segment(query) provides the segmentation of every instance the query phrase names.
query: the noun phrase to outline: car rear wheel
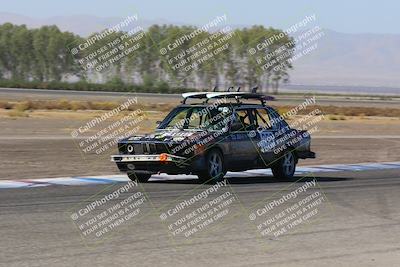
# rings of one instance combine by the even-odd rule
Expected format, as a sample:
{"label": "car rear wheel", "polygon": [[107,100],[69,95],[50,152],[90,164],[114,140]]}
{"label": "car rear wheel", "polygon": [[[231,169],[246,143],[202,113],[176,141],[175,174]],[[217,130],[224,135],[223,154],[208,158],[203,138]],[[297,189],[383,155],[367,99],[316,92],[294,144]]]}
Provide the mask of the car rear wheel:
{"label": "car rear wheel", "polygon": [[144,173],[140,173],[130,172],[131,173],[127,173],[128,177],[133,181],[136,181],[144,183],[144,182],[148,182],[149,178],[150,180],[151,174]]}
{"label": "car rear wheel", "polygon": [[295,154],[291,151],[287,151],[277,162],[271,169],[274,176],[276,178],[284,180],[292,179],[294,175],[297,161],[296,158]]}
{"label": "car rear wheel", "polygon": [[226,173],[225,169],[223,156],[221,152],[217,149],[213,149],[207,153],[206,160],[206,170],[198,174],[199,179],[203,182],[215,182],[222,181],[224,176]]}

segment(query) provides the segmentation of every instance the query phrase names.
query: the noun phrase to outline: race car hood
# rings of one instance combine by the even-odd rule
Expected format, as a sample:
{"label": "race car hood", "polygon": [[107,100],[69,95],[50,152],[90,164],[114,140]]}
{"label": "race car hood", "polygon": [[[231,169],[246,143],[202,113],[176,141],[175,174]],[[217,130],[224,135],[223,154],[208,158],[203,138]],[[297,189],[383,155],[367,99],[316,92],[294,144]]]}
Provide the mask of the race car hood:
{"label": "race car hood", "polygon": [[192,140],[203,137],[208,135],[208,131],[198,130],[185,130],[174,129],[170,130],[158,130],[152,133],[141,135],[137,135],[129,137],[122,141],[129,142],[170,142],[177,143],[188,140]]}

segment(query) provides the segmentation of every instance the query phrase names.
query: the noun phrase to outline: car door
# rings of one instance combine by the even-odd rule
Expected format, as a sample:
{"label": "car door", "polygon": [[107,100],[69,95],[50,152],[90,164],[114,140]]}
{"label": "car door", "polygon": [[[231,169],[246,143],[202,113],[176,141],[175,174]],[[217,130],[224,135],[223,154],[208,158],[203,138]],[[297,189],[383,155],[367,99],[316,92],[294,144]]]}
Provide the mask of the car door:
{"label": "car door", "polygon": [[273,122],[275,122],[274,125],[277,131],[275,135],[276,143],[275,147],[276,151],[282,151],[286,149],[287,142],[292,139],[293,135],[294,137],[293,131],[296,131],[295,130],[291,128],[283,118],[273,109],[269,107],[268,106],[268,111]]}
{"label": "car door", "polygon": [[238,108],[234,110],[235,122],[240,122],[242,126],[240,130],[232,131],[230,133],[230,141],[232,156],[232,160],[236,166],[233,166],[240,168],[252,166],[257,157],[257,153],[256,144],[251,136],[250,132],[255,132],[256,128],[254,121],[254,108]]}
{"label": "car door", "polygon": [[274,149],[275,149],[277,145],[277,141],[276,136],[279,129],[279,125],[280,124],[276,123],[277,119],[274,113],[272,113],[268,108],[262,107],[254,110],[255,122],[257,129],[256,134],[254,138],[257,145],[258,150],[263,162],[262,163],[265,167],[275,159]]}

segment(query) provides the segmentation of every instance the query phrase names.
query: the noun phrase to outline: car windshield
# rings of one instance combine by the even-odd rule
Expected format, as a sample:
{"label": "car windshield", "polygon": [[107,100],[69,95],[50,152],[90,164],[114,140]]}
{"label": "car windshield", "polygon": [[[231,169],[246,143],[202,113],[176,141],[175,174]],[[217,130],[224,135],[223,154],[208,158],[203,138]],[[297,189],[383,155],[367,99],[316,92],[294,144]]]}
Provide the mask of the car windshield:
{"label": "car windshield", "polygon": [[221,130],[227,126],[227,122],[232,112],[231,108],[224,106],[218,106],[216,107],[211,105],[207,106],[179,107],[173,110],[160,125],[158,129],[190,129],[213,130]]}

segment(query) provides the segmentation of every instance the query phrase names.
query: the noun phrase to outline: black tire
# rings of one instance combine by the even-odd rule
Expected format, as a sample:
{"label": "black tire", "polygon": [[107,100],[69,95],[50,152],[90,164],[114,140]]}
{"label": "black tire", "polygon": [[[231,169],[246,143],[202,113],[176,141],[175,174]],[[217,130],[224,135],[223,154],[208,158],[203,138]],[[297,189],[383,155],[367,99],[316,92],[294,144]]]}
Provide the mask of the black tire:
{"label": "black tire", "polygon": [[213,183],[217,182],[222,181],[226,172],[223,155],[222,154],[218,149],[212,149],[207,153],[206,158],[206,170],[203,171],[198,174],[199,179],[203,182]]}
{"label": "black tire", "polygon": [[272,167],[272,172],[275,178],[282,180],[290,180],[294,177],[297,161],[295,154],[291,151],[287,151],[283,156],[281,156],[279,160]]}
{"label": "black tire", "polygon": [[133,181],[137,181],[143,183],[148,182],[149,178],[150,180],[151,174],[144,173],[140,173],[130,172],[131,173],[127,173],[128,177]]}

